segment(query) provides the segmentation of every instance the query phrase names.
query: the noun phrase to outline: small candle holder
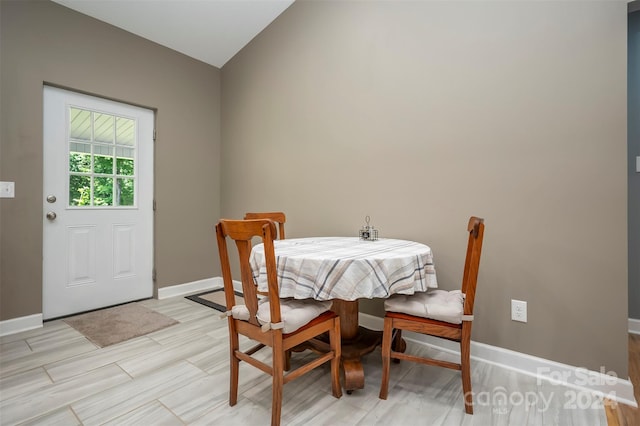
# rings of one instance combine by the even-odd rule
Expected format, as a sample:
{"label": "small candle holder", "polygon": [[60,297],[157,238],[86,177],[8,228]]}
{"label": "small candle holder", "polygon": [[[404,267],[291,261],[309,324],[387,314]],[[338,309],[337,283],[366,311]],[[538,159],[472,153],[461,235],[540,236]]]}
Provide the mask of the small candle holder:
{"label": "small candle holder", "polygon": [[366,215],[365,220],[366,224],[361,228],[359,232],[359,236],[360,240],[369,241],[374,241],[378,240],[378,230],[373,227],[370,223],[370,217]]}

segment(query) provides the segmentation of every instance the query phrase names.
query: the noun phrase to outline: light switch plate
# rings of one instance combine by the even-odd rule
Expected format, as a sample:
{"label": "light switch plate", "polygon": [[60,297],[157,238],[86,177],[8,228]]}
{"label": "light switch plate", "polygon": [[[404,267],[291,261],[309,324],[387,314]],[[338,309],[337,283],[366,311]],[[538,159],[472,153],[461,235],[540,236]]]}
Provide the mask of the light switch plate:
{"label": "light switch plate", "polygon": [[15,183],[13,182],[0,182],[0,198],[14,198],[15,196]]}
{"label": "light switch plate", "polygon": [[639,172],[640,174],[640,156],[636,156],[636,172]]}

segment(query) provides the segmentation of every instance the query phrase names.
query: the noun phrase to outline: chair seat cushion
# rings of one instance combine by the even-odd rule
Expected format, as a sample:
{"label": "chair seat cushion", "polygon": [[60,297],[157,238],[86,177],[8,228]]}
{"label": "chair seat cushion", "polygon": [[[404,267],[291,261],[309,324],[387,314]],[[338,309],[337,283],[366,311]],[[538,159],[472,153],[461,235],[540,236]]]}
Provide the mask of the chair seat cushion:
{"label": "chair seat cushion", "polygon": [[[310,299],[280,299],[281,319],[283,323],[283,333],[287,334],[295,331],[331,308],[332,301],[318,301]],[[263,325],[271,322],[270,309],[270,303],[267,297],[259,301],[257,316],[258,321]],[[249,320],[249,312],[245,305],[237,305],[232,308],[232,315],[235,319],[244,320]]]}
{"label": "chair seat cushion", "polygon": [[460,324],[462,320],[464,301],[464,295],[460,290],[448,291],[438,289],[434,289],[426,292],[421,292],[410,295],[404,295],[400,294],[394,295],[385,300],[384,306],[386,311],[402,313],[456,324]]}

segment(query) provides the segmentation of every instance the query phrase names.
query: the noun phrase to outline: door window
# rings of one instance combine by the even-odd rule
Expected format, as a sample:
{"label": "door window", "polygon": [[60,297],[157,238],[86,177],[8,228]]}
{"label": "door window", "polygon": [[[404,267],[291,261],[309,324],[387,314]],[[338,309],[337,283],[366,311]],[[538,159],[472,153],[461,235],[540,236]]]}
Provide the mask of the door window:
{"label": "door window", "polygon": [[131,207],[136,205],[136,121],[130,118],[108,114],[86,109],[69,107],[69,132],[68,191],[68,207]]}

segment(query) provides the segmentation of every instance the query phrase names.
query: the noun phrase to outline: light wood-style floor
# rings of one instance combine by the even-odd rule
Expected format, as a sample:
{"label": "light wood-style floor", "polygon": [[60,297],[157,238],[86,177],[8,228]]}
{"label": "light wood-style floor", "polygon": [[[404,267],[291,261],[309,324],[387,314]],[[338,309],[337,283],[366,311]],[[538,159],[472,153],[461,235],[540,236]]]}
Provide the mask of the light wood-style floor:
{"label": "light wood-style floor", "polygon": [[[179,321],[177,325],[106,348],[98,348],[61,320],[47,322],[43,328],[0,338],[0,425],[54,425],[264,425],[269,423],[271,394],[269,377],[251,366],[241,363],[239,400],[236,406],[228,407],[228,337],[226,321],[219,320],[217,311],[180,297],[163,300],[148,300],[140,303]],[[460,374],[452,370],[409,363],[392,364],[389,397],[386,401],[378,399],[381,359],[379,349],[365,358],[365,388],[338,399],[332,398],[328,366],[318,369],[284,386],[282,424],[287,425],[588,425],[607,425],[603,402],[590,394],[576,397],[575,390],[545,382],[482,362],[474,362],[472,367],[475,415],[464,414]],[[436,351],[408,340],[408,351]],[[305,353],[294,354],[292,362],[314,354]]]}

